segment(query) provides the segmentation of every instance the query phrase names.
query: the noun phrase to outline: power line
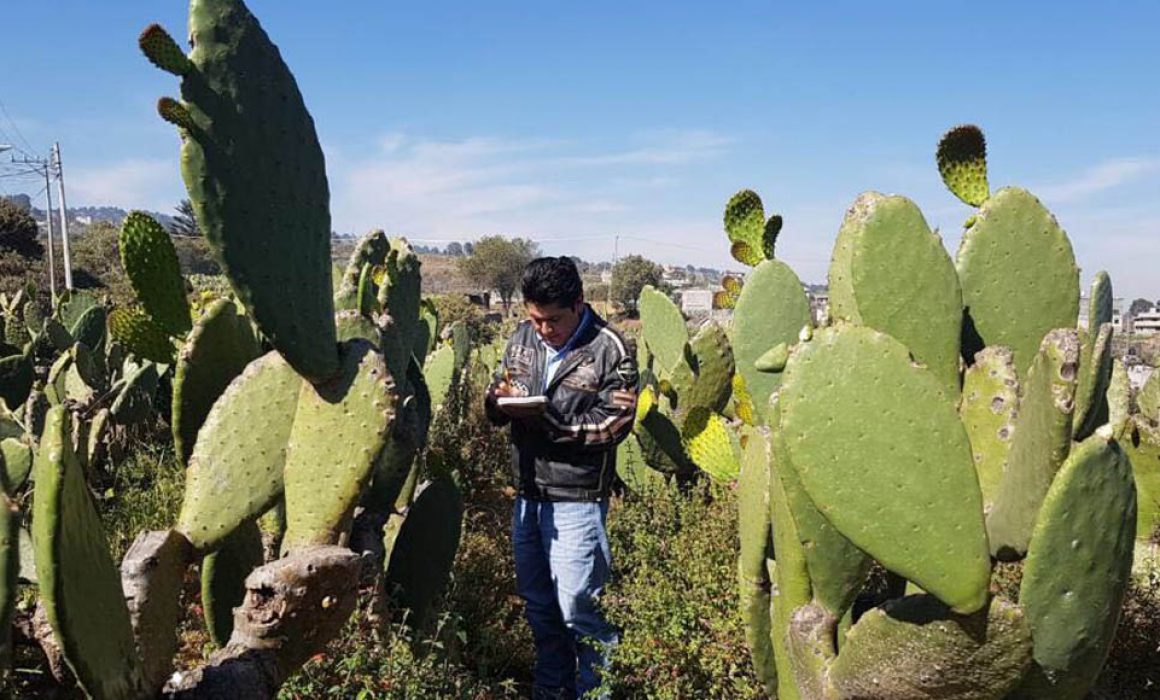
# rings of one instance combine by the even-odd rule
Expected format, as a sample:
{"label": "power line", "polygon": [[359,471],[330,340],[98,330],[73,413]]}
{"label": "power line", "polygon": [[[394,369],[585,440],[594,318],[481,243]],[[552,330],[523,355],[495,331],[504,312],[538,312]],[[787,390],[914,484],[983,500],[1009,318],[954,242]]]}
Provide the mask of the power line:
{"label": "power line", "polygon": [[34,150],[31,144],[24,136],[16,123],[9,114],[2,100],[0,100],[0,111],[6,119],[19,139],[29,151],[26,151],[18,146],[16,146],[16,150],[20,151],[23,155],[28,156],[30,151]]}

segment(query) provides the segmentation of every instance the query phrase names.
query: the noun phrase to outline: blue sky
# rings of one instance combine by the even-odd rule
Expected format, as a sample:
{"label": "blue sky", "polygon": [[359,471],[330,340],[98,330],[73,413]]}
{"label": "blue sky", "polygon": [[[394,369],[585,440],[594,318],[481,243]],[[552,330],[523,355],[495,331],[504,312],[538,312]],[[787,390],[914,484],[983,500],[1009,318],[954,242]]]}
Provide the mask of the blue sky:
{"label": "blue sky", "polygon": [[[696,2],[479,2],[405,3],[344,0],[325,4],[256,0],[250,3],[296,73],[327,154],[335,229],[348,233],[381,227],[425,243],[500,233],[536,238],[547,252],[610,260],[616,233],[621,254],[636,252],[666,263],[731,266],[720,217],[730,193],[749,186],[786,219],[778,252],[808,281],[823,281],[832,242],[847,206],[866,188],[914,198],[953,252],[968,209],[942,188],[932,157],[944,129],[962,121],[980,124],[988,135],[992,187],[1015,183],[1030,188],[1051,208],[1071,235],[1086,283],[1099,268],[1111,271],[1118,296],[1160,298],[1160,40],[1160,3],[1154,2]],[[135,49],[136,34],[155,20],[179,37],[186,33],[183,1],[40,0],[6,3],[0,43],[0,138],[44,153],[53,139],[62,142],[71,205],[102,204],[169,210],[181,196],[176,133],[153,114],[156,97],[177,94],[176,81],[149,66]],[[4,177],[0,193],[40,189]],[[44,41],[54,26],[58,32],[52,49]]]}

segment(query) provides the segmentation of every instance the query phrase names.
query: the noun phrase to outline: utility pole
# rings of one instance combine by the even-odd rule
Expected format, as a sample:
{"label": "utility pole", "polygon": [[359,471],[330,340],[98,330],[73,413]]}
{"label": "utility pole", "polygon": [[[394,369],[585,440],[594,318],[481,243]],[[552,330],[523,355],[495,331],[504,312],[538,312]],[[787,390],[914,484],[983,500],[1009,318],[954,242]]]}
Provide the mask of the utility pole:
{"label": "utility pole", "polygon": [[[40,158],[30,158],[25,156],[18,160],[13,156],[12,162],[35,167],[39,172],[43,173],[45,180],[45,193],[47,202],[45,211],[48,237],[48,261],[51,299],[54,308],[57,300],[55,274],[55,255],[53,215],[53,204],[51,188],[51,161]],[[0,150],[6,150],[3,146]]]}
{"label": "utility pole", "polygon": [[53,165],[57,175],[61,224],[62,250],[65,284],[65,290],[72,291],[73,285],[67,216],[63,170],[60,152],[59,142],[55,142],[52,153]]}

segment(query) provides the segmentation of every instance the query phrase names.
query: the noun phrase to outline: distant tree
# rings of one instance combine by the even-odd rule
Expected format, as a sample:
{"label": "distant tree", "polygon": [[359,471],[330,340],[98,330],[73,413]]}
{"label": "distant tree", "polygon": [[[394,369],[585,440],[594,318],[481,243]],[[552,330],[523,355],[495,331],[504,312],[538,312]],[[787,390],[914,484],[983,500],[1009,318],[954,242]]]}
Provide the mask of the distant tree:
{"label": "distant tree", "polygon": [[474,254],[474,244],[469,241],[463,244],[464,254],[469,256]]}
{"label": "distant tree", "polygon": [[1141,313],[1153,310],[1154,304],[1148,300],[1143,298],[1136,298],[1131,304],[1129,310],[1129,315],[1134,317]]}
{"label": "distant tree", "polygon": [[445,252],[446,255],[454,257],[460,257],[464,256],[464,249],[462,244],[458,242],[453,242],[447,245]]}
{"label": "distant tree", "polygon": [[483,290],[495,290],[499,295],[505,311],[509,310],[511,299],[519,285],[524,267],[539,254],[538,245],[528,239],[514,238],[510,239],[502,236],[487,236],[475,243],[470,254],[460,259],[458,263],[461,270],[467,278]]}
{"label": "distant tree", "polygon": [[197,221],[191,201],[188,199],[182,199],[174,210],[178,213],[173,218],[170,228],[170,233],[177,236],[198,237],[202,235],[199,225]]}
{"label": "distant tree", "polygon": [[27,258],[40,258],[44,253],[43,247],[37,239],[38,235],[38,228],[36,222],[28,211],[18,203],[5,199],[0,199],[0,250],[12,251]]}
{"label": "distant tree", "polygon": [[630,313],[636,311],[637,301],[644,286],[651,285],[660,288],[663,284],[663,271],[660,265],[639,255],[629,255],[619,261],[612,269],[612,279],[611,283],[613,300],[624,310]]}

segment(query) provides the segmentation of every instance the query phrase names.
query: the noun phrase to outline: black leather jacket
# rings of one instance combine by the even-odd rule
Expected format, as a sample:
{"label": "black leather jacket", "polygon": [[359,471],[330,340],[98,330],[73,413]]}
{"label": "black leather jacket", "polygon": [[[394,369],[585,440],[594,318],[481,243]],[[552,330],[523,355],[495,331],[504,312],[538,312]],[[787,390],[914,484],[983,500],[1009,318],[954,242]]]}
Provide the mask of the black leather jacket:
{"label": "black leather jacket", "polygon": [[512,384],[532,395],[547,395],[549,402],[543,417],[515,420],[498,410],[490,391],[485,403],[489,419],[498,426],[511,423],[513,480],[521,495],[539,501],[595,501],[607,497],[616,473],[616,447],[631,431],[635,415],[638,374],[635,353],[622,336],[589,308],[592,319],[560,364],[549,384],[544,384],[546,352],[530,321],[523,321],[509,341],[492,386],[501,379],[505,369]]}

